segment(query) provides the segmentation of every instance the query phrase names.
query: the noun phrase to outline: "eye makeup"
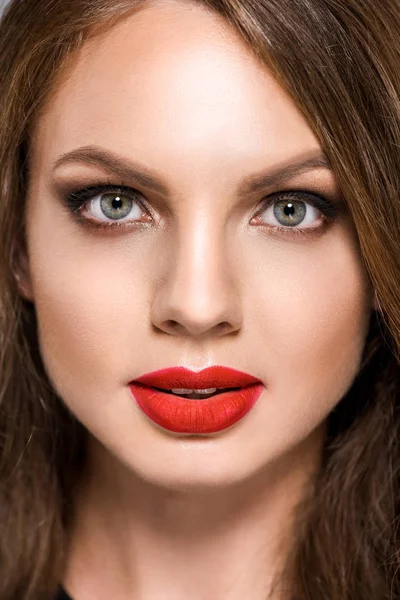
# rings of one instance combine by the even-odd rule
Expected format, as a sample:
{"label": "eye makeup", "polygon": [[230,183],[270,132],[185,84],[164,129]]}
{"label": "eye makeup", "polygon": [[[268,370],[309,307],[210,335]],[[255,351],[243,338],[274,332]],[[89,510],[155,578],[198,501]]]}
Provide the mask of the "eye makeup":
{"label": "eye makeup", "polygon": [[309,238],[312,237],[320,237],[327,229],[330,225],[338,219],[341,211],[341,206],[332,202],[325,196],[303,189],[276,192],[267,197],[262,204],[262,208],[257,214],[255,218],[266,211],[270,207],[279,204],[286,205],[290,215],[293,214],[296,204],[305,205],[310,205],[322,214],[317,224],[309,227],[296,227],[292,225],[286,226],[274,225],[262,223],[259,226],[270,230],[273,234],[292,237],[300,236]]}
{"label": "eye makeup", "polygon": [[[87,203],[97,196],[104,194],[115,194],[115,196],[124,196],[130,199],[133,205],[135,203],[145,212],[151,214],[151,212],[141,193],[134,189],[124,185],[117,185],[110,182],[98,181],[89,186],[72,190],[72,191],[62,196],[63,204],[74,217],[78,224],[91,229],[100,229],[121,228],[125,229],[132,226],[132,221],[129,222],[117,220],[104,222],[85,216],[83,209]],[[137,219],[134,223],[138,223]]]}
{"label": "eye makeup", "polygon": [[[90,185],[62,193],[62,203],[78,224],[92,231],[99,230],[117,232],[126,231],[144,223],[148,224],[152,217],[152,210],[142,194],[133,188],[108,181],[96,181]],[[257,222],[257,226],[261,227],[271,234],[283,237],[319,237],[338,217],[342,209],[340,203],[333,202],[323,195],[303,189],[290,189],[272,193],[262,200],[261,206],[252,220]],[[86,206],[98,196],[100,197],[105,194],[117,196],[118,202],[122,202],[121,196],[129,199],[132,204],[140,207],[147,216],[145,220],[119,218],[106,221],[99,220],[88,214]],[[284,206],[285,218],[291,219],[299,205],[305,213],[304,206],[310,206],[322,213],[315,226],[301,227],[291,225],[276,225],[264,222],[260,216],[271,206],[275,207],[274,212],[276,216],[278,204]]]}

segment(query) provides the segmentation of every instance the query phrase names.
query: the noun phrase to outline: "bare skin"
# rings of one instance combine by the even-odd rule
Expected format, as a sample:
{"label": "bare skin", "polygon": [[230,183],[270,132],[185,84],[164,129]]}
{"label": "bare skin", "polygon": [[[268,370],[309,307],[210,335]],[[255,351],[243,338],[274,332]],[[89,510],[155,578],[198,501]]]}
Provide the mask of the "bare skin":
{"label": "bare skin", "polygon": [[[198,6],[166,1],[149,3],[146,8],[85,45],[72,66],[69,77],[41,114],[34,137],[32,171],[27,207],[27,271],[20,282],[21,293],[36,304],[41,353],[54,389],[89,432],[89,458],[79,494],[64,585],[75,600],[210,600],[265,600],[290,545],[292,513],[319,468],[327,416],[351,385],[358,370],[373,301],[353,229],[332,170],[321,162],[321,146],[294,103],[226,22]],[[233,427],[215,434],[190,436],[163,431],[144,415],[133,399],[127,383],[147,372],[179,364],[197,370],[217,363],[250,373],[264,382],[266,388],[250,413]],[[62,204],[62,196],[75,189],[100,182],[131,187],[148,204],[149,212],[133,203],[126,230],[85,229]],[[163,181],[165,190],[154,191],[132,176],[123,178],[95,162],[69,161],[52,168],[62,155],[84,146],[97,147],[151,170]],[[271,208],[261,210],[266,197],[290,190],[306,190],[310,196],[292,197],[297,209],[306,208],[306,216],[294,227],[277,220]],[[241,196],[238,190],[246,178],[313,158],[315,165]],[[310,202],[318,194],[337,207],[338,217],[323,228],[322,211]],[[110,214],[100,212],[99,193],[85,211],[86,218],[111,223]],[[282,586],[271,593],[273,600],[290,598]],[[289,235],[294,228],[303,230],[306,235]]]}

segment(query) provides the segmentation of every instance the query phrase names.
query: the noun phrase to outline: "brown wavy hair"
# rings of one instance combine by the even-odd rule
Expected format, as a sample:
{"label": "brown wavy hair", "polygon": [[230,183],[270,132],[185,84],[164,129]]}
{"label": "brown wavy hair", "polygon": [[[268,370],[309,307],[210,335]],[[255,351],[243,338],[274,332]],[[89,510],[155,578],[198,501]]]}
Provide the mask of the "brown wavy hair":
{"label": "brown wavy hair", "polygon": [[[321,470],[296,513],[296,535],[287,565],[294,569],[293,598],[299,600],[400,600],[399,512],[400,418],[400,135],[400,0],[195,0],[223,17],[234,27],[261,62],[271,69],[303,114],[329,158],[354,223],[363,262],[376,295],[377,309],[372,314],[361,367],[350,389],[329,416]],[[144,5],[144,0],[12,0],[0,21],[0,570],[0,600],[51,600],[61,579],[67,555],[66,544],[74,490],[84,462],[86,433],[52,388],[41,360],[34,305],[20,297],[15,277],[25,246],[24,204],[29,177],[29,153],[32,129],[42,109],[65,78],[77,50],[90,38],[106,30]]]}

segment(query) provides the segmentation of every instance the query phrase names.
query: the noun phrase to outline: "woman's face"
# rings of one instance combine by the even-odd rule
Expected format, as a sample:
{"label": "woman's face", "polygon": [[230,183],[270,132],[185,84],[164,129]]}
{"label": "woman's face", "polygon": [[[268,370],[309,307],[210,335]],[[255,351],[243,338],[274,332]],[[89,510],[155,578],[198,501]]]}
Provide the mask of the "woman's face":
{"label": "woman's face", "polygon": [[[39,118],[33,144],[32,171],[27,207],[28,278],[21,284],[21,292],[36,305],[41,355],[55,390],[115,463],[146,479],[163,485],[224,484],[244,479],[281,459],[290,451],[297,456],[322,429],[327,416],[348,389],[358,371],[372,306],[372,294],[364,272],[355,235],[332,171],[323,159],[321,146],[295,104],[223,19],[201,7],[172,1],[153,3],[112,30],[86,43],[74,62],[68,78],[52,98]],[[196,371],[211,365],[224,365],[257,377],[266,385],[257,403],[244,418],[228,429],[207,435],[183,435],[163,429],[148,418],[135,402],[128,383],[147,372],[180,365]],[[62,202],[71,191],[99,184],[125,185],[135,193],[136,202],[121,194],[125,228],[120,228],[107,195],[94,191],[83,207],[87,228]],[[163,184],[155,190],[144,177],[135,176],[135,170],[153,174]],[[250,190],[249,179],[264,176],[264,185]],[[111,159],[127,171],[123,175],[111,167]],[[94,228],[95,224],[114,223],[109,229]],[[84,147],[85,151],[67,159],[68,154]],[[327,219],[329,203],[337,215]]]}

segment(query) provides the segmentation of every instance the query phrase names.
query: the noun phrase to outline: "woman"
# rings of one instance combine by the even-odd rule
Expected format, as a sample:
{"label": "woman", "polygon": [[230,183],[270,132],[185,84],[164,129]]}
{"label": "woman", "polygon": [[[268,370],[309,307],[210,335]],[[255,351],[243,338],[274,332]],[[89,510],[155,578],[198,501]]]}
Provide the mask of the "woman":
{"label": "woman", "polygon": [[70,597],[74,600],[113,599],[386,600],[400,596],[397,529],[399,484],[400,209],[400,5],[398,0],[272,0],[134,1],[118,0],[13,0],[0,23],[0,245],[1,343],[0,599],[37,600]]}

